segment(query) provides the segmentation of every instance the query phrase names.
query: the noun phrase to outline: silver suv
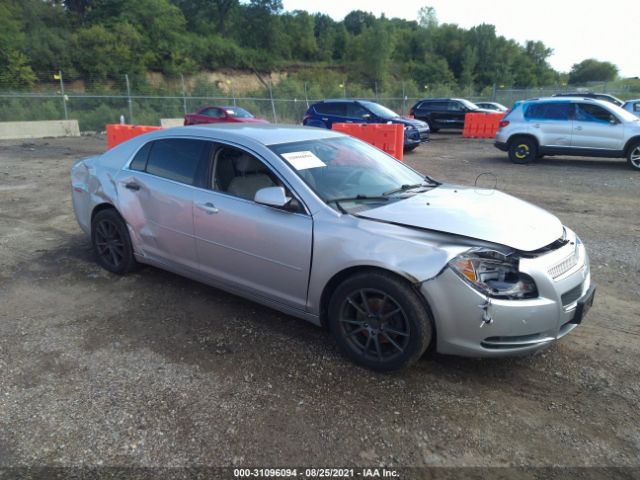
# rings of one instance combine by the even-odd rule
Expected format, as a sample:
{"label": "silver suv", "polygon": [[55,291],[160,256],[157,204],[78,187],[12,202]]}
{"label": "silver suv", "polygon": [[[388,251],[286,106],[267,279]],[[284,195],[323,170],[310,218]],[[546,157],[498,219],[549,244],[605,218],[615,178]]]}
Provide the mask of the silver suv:
{"label": "silver suv", "polygon": [[632,168],[640,170],[640,119],[629,112],[609,102],[588,98],[571,97],[567,98],[542,98],[517,102],[513,109],[502,120],[496,136],[495,146],[500,150],[508,152],[510,160],[515,163],[524,164],[546,155],[566,155],[619,158],[626,158]]}

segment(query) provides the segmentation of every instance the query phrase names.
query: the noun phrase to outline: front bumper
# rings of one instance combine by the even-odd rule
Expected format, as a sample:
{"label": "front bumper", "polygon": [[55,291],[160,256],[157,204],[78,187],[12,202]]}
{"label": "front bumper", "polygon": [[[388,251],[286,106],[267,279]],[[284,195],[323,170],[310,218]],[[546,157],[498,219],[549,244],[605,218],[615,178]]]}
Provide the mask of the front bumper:
{"label": "front bumper", "polygon": [[[535,280],[539,293],[536,299],[516,300],[491,299],[487,311],[493,321],[484,324],[482,306],[486,303],[487,297],[465,282],[448,267],[439,276],[422,284],[420,289],[432,308],[437,334],[437,350],[441,353],[477,357],[495,357],[519,355],[535,352],[548,346],[574,329],[583,318],[575,312],[583,310],[585,300],[592,292],[588,258],[583,246],[569,243],[559,249],[535,258],[521,259],[520,270],[529,275]],[[575,254],[575,263],[566,271],[558,270],[558,265],[567,265],[566,260]]]}
{"label": "front bumper", "polygon": [[416,146],[429,141],[429,137],[430,131],[428,128],[421,128],[417,129],[415,128],[405,129],[404,136],[404,147]]}

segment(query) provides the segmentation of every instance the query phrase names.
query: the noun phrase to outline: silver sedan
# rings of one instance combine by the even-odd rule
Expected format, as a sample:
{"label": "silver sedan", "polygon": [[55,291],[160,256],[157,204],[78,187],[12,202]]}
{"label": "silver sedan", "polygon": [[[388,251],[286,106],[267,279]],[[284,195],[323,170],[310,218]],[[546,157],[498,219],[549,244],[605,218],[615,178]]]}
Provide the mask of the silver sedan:
{"label": "silver sedan", "polygon": [[421,174],[366,143],[325,129],[267,125],[188,126],[154,132],[132,139],[103,154],[81,160],[73,166],[71,174],[72,199],[78,224],[90,237],[98,264],[111,272],[124,275],[142,263],[165,269],[225,290],[330,329],[342,351],[356,363],[378,370],[398,369],[416,361],[430,347],[442,353],[470,356],[500,356],[529,353],[544,348],[580,324],[594,299],[586,250],[578,237],[550,213],[499,191],[444,184]]}

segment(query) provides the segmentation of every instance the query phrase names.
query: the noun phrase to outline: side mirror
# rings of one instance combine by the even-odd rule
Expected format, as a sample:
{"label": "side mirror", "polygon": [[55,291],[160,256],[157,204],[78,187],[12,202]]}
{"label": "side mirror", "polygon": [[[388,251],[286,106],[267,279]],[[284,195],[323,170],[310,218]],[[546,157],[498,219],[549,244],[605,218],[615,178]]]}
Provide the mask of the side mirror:
{"label": "side mirror", "polygon": [[371,118],[371,114],[370,113],[366,113],[362,115],[362,118],[365,120],[369,120]]}
{"label": "side mirror", "polygon": [[292,199],[286,196],[285,188],[276,186],[274,187],[266,187],[257,191],[254,197],[256,203],[279,208],[286,206]]}
{"label": "side mirror", "polygon": [[619,123],[619,121],[613,116],[611,116],[609,122],[611,125],[615,125]]}

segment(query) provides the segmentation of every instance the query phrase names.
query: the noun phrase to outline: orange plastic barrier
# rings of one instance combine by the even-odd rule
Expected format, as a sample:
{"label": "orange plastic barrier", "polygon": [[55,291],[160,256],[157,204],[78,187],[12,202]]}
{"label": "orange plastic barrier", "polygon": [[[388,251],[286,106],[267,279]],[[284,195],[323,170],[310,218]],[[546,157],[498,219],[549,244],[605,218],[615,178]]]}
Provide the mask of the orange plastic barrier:
{"label": "orange plastic barrier", "polygon": [[501,113],[467,113],[465,116],[465,122],[462,136],[466,138],[494,138],[499,127],[499,123],[505,114]]}
{"label": "orange plastic barrier", "polygon": [[149,132],[161,129],[163,127],[155,126],[134,125],[118,124],[106,124],[107,140],[107,149],[111,149],[117,145],[139,135]]}
{"label": "orange plastic barrier", "polygon": [[400,124],[378,124],[356,123],[334,123],[332,129],[352,136],[365,141],[377,147],[401,161],[403,160],[404,135],[404,127]]}

